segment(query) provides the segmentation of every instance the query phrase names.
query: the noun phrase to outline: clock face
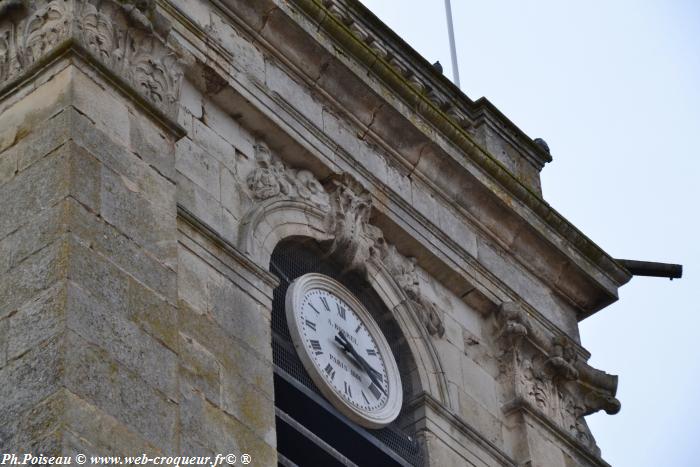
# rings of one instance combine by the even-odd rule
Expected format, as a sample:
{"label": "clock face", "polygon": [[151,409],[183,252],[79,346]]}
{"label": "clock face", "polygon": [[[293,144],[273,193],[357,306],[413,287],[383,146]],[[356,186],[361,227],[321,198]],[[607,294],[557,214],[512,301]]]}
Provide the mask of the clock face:
{"label": "clock face", "polygon": [[376,323],[355,297],[339,283],[321,274],[307,274],[294,281],[289,287],[286,299],[286,313],[291,335],[298,353],[307,371],[321,391],[337,409],[358,423],[371,428],[379,428],[394,420],[400,410],[402,399],[401,383],[396,363],[387,342]]}

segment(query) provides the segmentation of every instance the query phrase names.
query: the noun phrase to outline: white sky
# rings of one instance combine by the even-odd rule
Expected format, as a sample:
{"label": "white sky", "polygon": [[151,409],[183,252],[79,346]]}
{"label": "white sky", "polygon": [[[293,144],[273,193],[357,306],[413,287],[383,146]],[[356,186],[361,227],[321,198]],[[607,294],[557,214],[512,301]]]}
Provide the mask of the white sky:
{"label": "white sky", "polygon": [[[452,0],[462,88],[473,100],[484,95],[530,136],[547,140],[555,160],[544,168],[542,178],[545,199],[613,257],[683,263],[685,276],[680,280],[636,277],[621,289],[621,300],[581,323],[583,345],[592,352],[591,365],[620,376],[618,395],[623,407],[618,415],[595,414],[587,419],[606,460],[616,467],[698,466],[700,435],[700,306],[695,293],[700,287],[697,272],[700,262],[699,234],[700,168],[696,139],[700,134],[700,2],[679,0],[558,1]],[[361,0],[430,62],[441,60],[446,75],[452,77],[443,0]]]}

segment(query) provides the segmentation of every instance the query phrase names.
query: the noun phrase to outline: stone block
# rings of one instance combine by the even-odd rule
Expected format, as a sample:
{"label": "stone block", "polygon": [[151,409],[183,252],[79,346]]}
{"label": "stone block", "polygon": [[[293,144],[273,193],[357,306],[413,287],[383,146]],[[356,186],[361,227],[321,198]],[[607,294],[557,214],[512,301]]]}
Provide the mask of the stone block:
{"label": "stone block", "polygon": [[526,439],[529,453],[530,461],[533,466],[538,465],[556,467],[567,467],[562,449],[549,439],[550,435],[545,429],[538,427],[536,423],[528,420],[526,423],[527,428]]}
{"label": "stone block", "polygon": [[52,206],[69,194],[70,181],[69,176],[70,155],[64,144],[52,157],[44,159],[21,173],[0,187],[0,197],[3,201],[0,205],[0,239],[4,237],[25,223],[42,210]]}
{"label": "stone block", "polygon": [[65,278],[68,272],[68,249],[67,242],[63,239],[58,239],[4,274],[0,275],[0,318],[1,318],[16,310],[58,281]]}
{"label": "stone block", "polygon": [[183,110],[190,114],[190,116],[200,120],[203,115],[203,103],[204,97],[200,90],[195,87],[191,82],[191,81],[185,78],[182,83],[180,97],[181,115]]}
{"label": "stone block", "polygon": [[174,302],[176,298],[177,281],[175,272],[119,231],[107,223],[102,219],[87,211],[79,204],[68,200],[67,204],[70,230],[86,247],[91,248],[105,257],[112,263],[144,284]]}
{"label": "stone block", "polygon": [[178,318],[176,307],[164,297],[144,286],[136,280],[129,278],[128,283],[128,295],[127,314],[130,320],[137,324],[147,333],[170,349],[177,353],[179,345],[177,322]]}
{"label": "stone block", "polygon": [[[221,188],[220,184],[221,174],[221,164],[218,159],[208,154],[197,145],[187,138],[185,138],[178,142],[176,146],[175,157],[176,161],[175,166],[178,171],[207,192],[219,202],[221,198]],[[233,150],[230,155],[233,157]]]}
{"label": "stone block", "polygon": [[168,132],[152,122],[151,118],[139,112],[132,112],[129,114],[130,122],[130,150],[144,161],[146,164],[155,168],[159,174],[171,181],[175,180],[175,173],[174,144],[173,137],[168,134]]}
{"label": "stone block", "polygon": [[16,266],[24,260],[56,239],[67,230],[67,221],[68,201],[61,201],[55,205],[42,211],[37,215],[29,219],[28,223],[24,225],[0,241],[0,275]]}
{"label": "stone block", "polygon": [[210,267],[198,257],[190,251],[184,248],[180,248],[178,254],[179,261],[178,266],[178,287],[179,299],[188,303],[193,311],[199,314],[205,314],[208,310],[208,302],[207,285],[209,281]]}
{"label": "stone block", "polygon": [[323,109],[323,131],[331,140],[349,154],[355,155],[360,152],[359,146],[361,142],[358,136],[357,131],[354,127],[347,123],[332,112],[325,108]]}
{"label": "stone block", "polygon": [[206,224],[211,229],[216,232],[221,232],[223,224],[223,219],[222,208],[219,200],[206,191],[183,174],[177,173],[177,202]]}
{"label": "stone block", "polygon": [[286,72],[281,67],[278,63],[271,58],[266,58],[265,82],[270,90],[275,93],[288,104],[319,129],[323,129],[323,107],[321,103],[313,98],[309,89],[305,86],[297,82]]}
{"label": "stone block", "polygon": [[151,253],[161,262],[170,267],[175,267],[177,251],[176,239],[176,223],[174,210],[165,210],[145,197],[130,180],[103,166],[102,175],[101,213],[104,219]]}
{"label": "stone block", "polygon": [[276,452],[274,448],[260,438],[237,419],[227,414],[217,407],[208,402],[195,393],[190,392],[185,394],[180,406],[181,414],[182,432],[195,439],[197,443],[217,453],[248,453],[252,455],[256,465],[276,465]]}
{"label": "stone block", "polygon": [[105,166],[121,176],[129,186],[129,189],[140,194],[151,203],[168,212],[175,212],[175,187],[173,181],[168,179],[131,151],[125,146],[114,141],[109,135],[95,127],[87,118],[76,111],[71,109],[71,132],[75,143],[82,147]]}
{"label": "stone block", "polygon": [[215,271],[211,271],[207,285],[209,304],[208,311],[227,334],[245,343],[258,353],[271,358],[271,329],[269,311],[242,289],[225,277]]}
{"label": "stone block", "polygon": [[115,94],[111,87],[96,83],[94,78],[87,75],[78,68],[73,68],[71,87],[72,91],[71,105],[76,108],[91,121],[93,125],[121,144],[128,147],[130,143],[130,123],[128,101],[122,97]]}
{"label": "stone block", "polygon": [[221,188],[221,205],[235,217],[240,219],[243,215],[243,204],[242,200],[246,197],[244,190],[244,183],[238,177],[235,172],[233,172],[226,167],[222,167],[221,172],[221,178],[220,182]]}
{"label": "stone block", "polygon": [[8,363],[4,368],[0,369],[0,396],[0,422],[0,451],[7,452],[6,445],[16,433],[22,414],[33,407],[53,393],[58,389],[64,370],[64,365],[62,361],[62,339],[58,337],[36,346],[20,357]]}
{"label": "stone block", "polygon": [[222,371],[221,380],[221,408],[227,413],[232,415],[239,420],[267,443],[271,445],[275,445],[275,418],[274,401],[268,397],[256,387],[246,383],[237,375]]}
{"label": "stone block", "polygon": [[50,79],[42,83],[37,87],[28,91],[19,99],[14,101],[8,100],[0,104],[0,152],[18,143],[20,140],[43,126],[44,122],[70,104],[72,97],[71,81],[73,74],[72,68],[68,67],[58,72]]}
{"label": "stone block", "polygon": [[190,136],[194,144],[198,146],[207,153],[217,159],[232,170],[236,169],[233,165],[235,160],[235,149],[233,145],[209,127],[203,122],[199,120],[193,120],[193,132]]}
{"label": "stone block", "polygon": [[205,347],[216,359],[221,364],[221,373],[240,378],[242,384],[252,385],[271,399],[273,398],[273,372],[271,359],[256,352],[244,343],[230,336],[222,329],[220,325],[209,316],[200,314],[188,306],[186,302],[182,302],[178,309],[180,331],[190,336]]}
{"label": "stone block", "polygon": [[107,414],[96,406],[68,391],[63,391],[64,405],[64,413],[62,414],[66,429],[80,439],[88,441],[96,454],[103,455],[109,455],[134,456],[144,454],[150,456],[163,455],[161,449],[145,439],[131,428],[125,425],[113,416]]}
{"label": "stone block", "polygon": [[46,455],[62,455],[61,443],[63,422],[62,417],[64,413],[65,403],[64,391],[58,388],[54,388],[55,392],[18,417],[13,437],[8,441],[9,445],[1,451],[8,453],[42,453]]}
{"label": "stone block", "polygon": [[3,153],[0,153],[0,186],[9,181],[17,174],[18,170],[18,151],[7,151]]}
{"label": "stone block", "polygon": [[193,389],[200,392],[203,396],[213,404],[217,406],[221,405],[221,394],[220,365],[212,353],[207,350],[206,347],[198,342],[190,336],[184,333],[180,333],[180,343],[179,347],[180,351],[180,372],[183,383],[180,387],[184,390]]}
{"label": "stone block", "polygon": [[464,392],[470,395],[493,414],[497,414],[500,412],[499,393],[499,387],[495,379],[482,368],[469,358],[465,356],[461,359],[462,364],[463,380],[463,388]]}
{"label": "stone block", "polygon": [[480,434],[487,438],[490,442],[498,446],[503,445],[503,441],[502,422],[493,414],[484,407],[471,396],[463,391],[459,390],[459,410],[460,414],[468,423],[476,428]]}
{"label": "stone block", "polygon": [[67,332],[65,345],[72,350],[66,354],[65,371],[66,388],[79,397],[105,413],[113,417],[141,436],[149,443],[158,446],[165,452],[175,452],[177,433],[177,404],[165,398],[163,394],[150,386],[140,375],[129,370],[115,360],[105,351],[87,342],[72,332]]}
{"label": "stone block", "polygon": [[61,334],[65,329],[65,319],[67,292],[67,284],[63,281],[59,281],[49,288],[19,308],[16,313],[8,317],[9,325],[7,337],[7,359],[13,359],[40,345],[46,340]]}
{"label": "stone block", "polygon": [[97,254],[92,250],[74,240],[70,240],[69,275],[70,280],[84,290],[89,291],[99,303],[113,313],[124,314],[128,303],[128,276],[117,268],[103,257]]}
{"label": "stone block", "polygon": [[160,391],[172,400],[177,400],[177,356],[126,318],[124,314],[104,306],[91,294],[92,290],[85,290],[75,284],[69,284],[67,298],[66,325],[84,340],[105,351],[111,360],[118,362],[138,375],[150,386]]}

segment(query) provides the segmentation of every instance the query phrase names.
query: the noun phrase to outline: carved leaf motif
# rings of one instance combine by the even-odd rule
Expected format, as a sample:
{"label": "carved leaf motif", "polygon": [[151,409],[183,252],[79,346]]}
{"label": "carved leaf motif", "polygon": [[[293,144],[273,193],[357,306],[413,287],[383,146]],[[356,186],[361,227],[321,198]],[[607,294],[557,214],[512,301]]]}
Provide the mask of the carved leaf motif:
{"label": "carved leaf motif", "polygon": [[11,30],[8,29],[4,31],[0,31],[0,81],[4,81],[7,80],[10,74],[11,60]]}
{"label": "carved leaf motif", "polygon": [[[151,12],[155,4],[153,1],[121,2],[117,0],[36,0],[23,3],[26,7],[12,10],[13,14],[0,16],[0,86],[37,62],[70,35],[111,71],[122,77],[138,92],[166,113],[173,110],[176,105],[182,76],[177,58],[171,49],[154,33],[146,14]],[[8,1],[0,0],[0,7]]]}
{"label": "carved leaf motif", "polygon": [[24,68],[34,63],[44,55],[49,50],[58,43],[67,31],[67,19],[65,3],[60,1],[54,1],[40,8],[29,17],[25,24],[21,35],[22,39],[18,48],[18,60]]}
{"label": "carved leaf motif", "polygon": [[86,4],[87,13],[82,16],[80,23],[83,34],[83,40],[86,46],[104,60],[110,60],[111,54],[115,49],[115,38],[112,23],[109,18],[98,12],[92,4]]}

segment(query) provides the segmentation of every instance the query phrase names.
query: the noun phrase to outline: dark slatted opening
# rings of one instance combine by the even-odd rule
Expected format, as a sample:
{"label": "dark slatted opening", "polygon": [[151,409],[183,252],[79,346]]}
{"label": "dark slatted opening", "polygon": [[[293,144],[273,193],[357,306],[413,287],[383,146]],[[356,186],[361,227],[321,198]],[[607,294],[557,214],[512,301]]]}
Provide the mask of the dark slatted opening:
{"label": "dark slatted opening", "polygon": [[417,466],[423,464],[423,454],[419,443],[411,436],[394,424],[379,430],[368,430],[352,422],[339,412],[320,394],[298,358],[290,337],[286,321],[284,298],[289,284],[300,275],[313,272],[325,274],[341,282],[363,303],[380,325],[392,348],[400,370],[407,366],[402,364],[399,344],[402,340],[398,329],[390,319],[390,315],[374,290],[359,277],[352,274],[341,274],[342,270],[325,257],[321,248],[316,242],[308,241],[286,241],[279,245],[272,255],[270,269],[280,280],[280,285],[274,292],[272,318],[273,356],[275,367],[275,396],[278,451],[280,455],[279,465],[320,466],[350,465],[369,466]]}

